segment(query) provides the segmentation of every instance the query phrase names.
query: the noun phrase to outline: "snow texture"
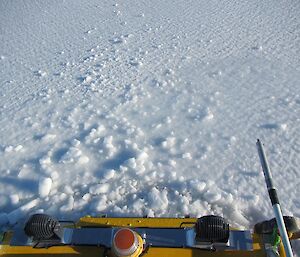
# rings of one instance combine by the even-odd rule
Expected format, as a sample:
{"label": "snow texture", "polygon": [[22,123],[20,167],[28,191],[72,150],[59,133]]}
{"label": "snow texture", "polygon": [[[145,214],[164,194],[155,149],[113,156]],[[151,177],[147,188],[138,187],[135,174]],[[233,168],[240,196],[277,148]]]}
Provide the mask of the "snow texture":
{"label": "snow texture", "polygon": [[[218,214],[227,218],[232,225],[251,228],[255,223],[273,217],[255,145],[257,137],[264,141],[284,214],[300,217],[299,187],[300,183],[300,47],[300,1],[245,1],[153,0],[99,1],[59,0],[18,1],[0,1],[0,197],[0,226],[13,224],[34,212],[41,211],[60,218],[76,219],[84,215],[134,216],[138,215],[181,217],[188,214],[197,217],[207,214]],[[299,243],[294,250],[300,251]]]}

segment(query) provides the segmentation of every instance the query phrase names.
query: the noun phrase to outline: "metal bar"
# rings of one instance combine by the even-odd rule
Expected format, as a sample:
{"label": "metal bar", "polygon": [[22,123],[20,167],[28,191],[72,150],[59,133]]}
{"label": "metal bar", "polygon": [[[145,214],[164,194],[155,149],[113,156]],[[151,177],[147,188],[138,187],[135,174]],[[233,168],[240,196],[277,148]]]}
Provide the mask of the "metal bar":
{"label": "metal bar", "polygon": [[285,251],[287,257],[293,257],[292,249],[290,243],[287,232],[284,222],[283,217],[281,210],[279,201],[276,190],[273,184],[271,171],[270,170],[265,153],[263,147],[263,145],[259,139],[258,139],[256,143],[257,148],[264,175],[269,195],[272,205],[276,220],[277,224],[284,247]]}

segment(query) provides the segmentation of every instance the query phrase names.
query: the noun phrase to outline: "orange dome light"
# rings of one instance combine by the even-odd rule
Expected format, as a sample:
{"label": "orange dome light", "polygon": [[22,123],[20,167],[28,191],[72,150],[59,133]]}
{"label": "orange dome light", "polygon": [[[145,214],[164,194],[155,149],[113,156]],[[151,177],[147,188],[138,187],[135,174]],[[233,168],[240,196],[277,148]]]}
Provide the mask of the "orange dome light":
{"label": "orange dome light", "polygon": [[143,249],[143,241],[140,235],[130,229],[126,228],[123,228],[118,230],[114,236],[113,241],[112,249],[116,256],[121,257],[137,257],[142,253]]}

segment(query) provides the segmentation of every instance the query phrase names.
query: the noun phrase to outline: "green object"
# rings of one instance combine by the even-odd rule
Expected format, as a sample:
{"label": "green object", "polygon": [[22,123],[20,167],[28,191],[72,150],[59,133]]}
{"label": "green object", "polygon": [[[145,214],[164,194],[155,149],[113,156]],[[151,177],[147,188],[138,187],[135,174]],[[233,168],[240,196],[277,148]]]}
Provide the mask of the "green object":
{"label": "green object", "polygon": [[273,229],[272,236],[271,235],[272,245],[274,247],[278,247],[281,241],[281,240],[280,236],[278,232],[278,228],[276,224]]}

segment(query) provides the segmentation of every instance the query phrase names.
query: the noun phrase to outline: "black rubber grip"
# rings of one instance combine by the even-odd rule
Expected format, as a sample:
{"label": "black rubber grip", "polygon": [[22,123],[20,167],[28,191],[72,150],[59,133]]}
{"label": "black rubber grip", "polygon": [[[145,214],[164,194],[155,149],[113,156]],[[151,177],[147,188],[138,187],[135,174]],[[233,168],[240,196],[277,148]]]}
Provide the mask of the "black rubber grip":
{"label": "black rubber grip", "polygon": [[279,204],[279,201],[276,190],[274,189],[270,189],[268,190],[272,205],[272,206],[276,204]]}

